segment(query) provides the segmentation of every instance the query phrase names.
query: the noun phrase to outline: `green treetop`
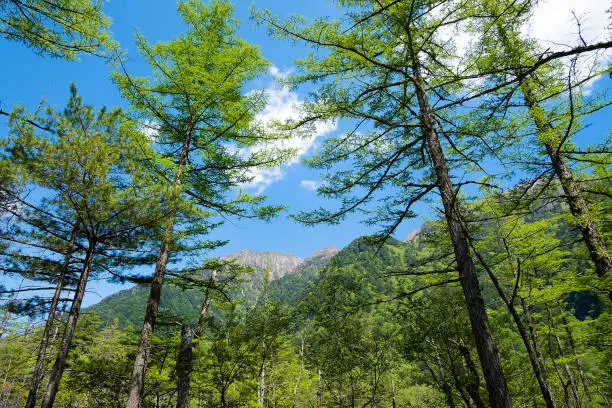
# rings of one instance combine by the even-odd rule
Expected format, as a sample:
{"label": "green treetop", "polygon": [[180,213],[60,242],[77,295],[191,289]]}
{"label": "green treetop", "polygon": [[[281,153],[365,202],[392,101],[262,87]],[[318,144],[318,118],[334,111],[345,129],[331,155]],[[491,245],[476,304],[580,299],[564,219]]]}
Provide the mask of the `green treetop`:
{"label": "green treetop", "polygon": [[69,60],[76,60],[82,53],[103,56],[107,55],[117,46],[112,40],[109,32],[110,20],[102,11],[103,1],[97,0],[8,0],[2,2],[0,9],[0,36],[10,40],[20,42],[33,49],[36,53]]}

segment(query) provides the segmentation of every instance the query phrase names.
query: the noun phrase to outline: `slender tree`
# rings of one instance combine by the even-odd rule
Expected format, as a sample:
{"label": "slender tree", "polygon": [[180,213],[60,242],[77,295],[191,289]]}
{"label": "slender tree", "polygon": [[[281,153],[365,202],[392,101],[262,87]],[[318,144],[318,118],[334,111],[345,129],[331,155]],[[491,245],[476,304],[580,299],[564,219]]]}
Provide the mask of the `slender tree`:
{"label": "slender tree", "polygon": [[[11,129],[6,148],[8,156],[33,186],[49,191],[37,207],[28,206],[29,211],[49,207],[37,218],[38,226],[28,217],[29,229],[35,235],[49,235],[55,239],[64,237],[69,247],[63,251],[64,259],[59,269],[58,281],[64,280],[67,265],[77,271],[75,289],[62,339],[45,394],[42,407],[52,407],[64,369],[90,274],[108,272],[120,276],[121,269],[153,261],[147,242],[157,234],[158,223],[173,202],[164,202],[166,189],[158,187],[156,177],[141,166],[139,159],[148,148],[146,139],[129,124],[121,125],[120,110],[107,111],[104,107],[95,114],[93,107],[84,104],[73,85],[67,108],[62,112],[47,111],[47,117],[32,117],[20,109],[12,116]],[[37,364],[33,379],[28,404],[34,403],[41,378],[40,368]],[[31,122],[44,123],[48,132],[38,133]],[[40,345],[45,349],[49,334],[47,329]],[[15,209],[14,214],[23,219],[22,211]],[[55,294],[63,289],[59,281]],[[44,350],[39,350],[39,359],[44,357]],[[33,246],[33,241],[24,241],[25,245]],[[46,224],[44,217],[51,219]]]}
{"label": "slender tree", "polygon": [[3,2],[0,12],[0,36],[13,41],[21,42],[39,54],[71,60],[77,60],[80,54],[110,55],[116,47],[109,34],[110,19],[102,12],[103,2],[98,0],[9,0]]}
{"label": "slender tree", "polygon": [[[355,124],[343,137],[326,139],[321,152],[308,161],[313,167],[325,170],[337,162],[351,162],[351,169],[330,173],[318,192],[329,197],[342,198],[342,207],[337,211],[320,210],[297,217],[304,223],[337,222],[350,212],[365,207],[378,197],[380,205],[369,222],[384,226],[384,238],[392,233],[405,218],[411,216],[412,205],[435,189],[440,195],[469,316],[492,407],[510,407],[511,403],[498,352],[492,335],[471,252],[467,232],[457,197],[459,185],[453,181],[451,166],[464,160],[472,164],[479,159],[453,146],[457,135],[443,123],[452,122],[452,106],[459,104],[465,83],[452,66],[453,48],[440,30],[459,21],[475,18],[472,2],[442,3],[436,1],[374,2],[346,1],[341,4],[350,7],[344,22],[319,20],[308,26],[302,26],[299,21],[280,22],[267,13],[260,15],[268,24],[275,35],[326,49],[327,53],[320,57],[313,55],[297,63],[300,73],[292,77],[293,84],[312,82],[320,84],[314,94],[315,101],[308,106],[310,119],[347,118]],[[448,161],[449,152],[460,160]]]}
{"label": "slender tree", "polygon": [[[480,66],[487,66],[494,59],[504,67],[503,74],[491,77],[499,84],[506,81],[508,76],[513,76],[519,79],[516,85],[499,92],[503,101],[521,99],[536,134],[535,143],[544,148],[549,168],[558,180],[571,213],[581,233],[598,276],[609,281],[612,277],[612,258],[595,218],[590,209],[578,176],[574,172],[568,159],[574,148],[571,138],[579,129],[579,119],[601,108],[608,103],[584,101],[579,87],[585,80],[602,74],[595,69],[595,73],[586,74],[588,78],[574,78],[571,69],[568,74],[558,65],[539,70],[533,73],[525,73],[525,66],[532,65],[537,61],[540,45],[532,39],[521,38],[521,26],[530,14],[534,2],[527,0],[509,3],[488,1],[484,2],[486,9],[491,15],[491,20],[482,20],[484,27],[491,35],[482,37],[482,41],[476,47]],[[551,110],[548,106],[560,96],[567,101]],[[612,301],[612,288],[607,288],[608,296]],[[581,71],[588,71],[584,66]],[[563,84],[566,77],[568,84]]]}
{"label": "slender tree", "polygon": [[[133,78],[125,72],[115,74],[114,78],[122,93],[133,105],[134,114],[142,123],[155,129],[155,144],[173,165],[171,171],[162,172],[176,199],[194,204],[208,215],[215,214],[242,216],[269,217],[281,208],[261,206],[263,197],[233,191],[237,185],[251,179],[250,168],[256,165],[273,166],[289,152],[281,149],[272,156],[264,151],[251,148],[251,154],[245,148],[270,138],[254,122],[255,115],[265,106],[265,95],[257,92],[246,93],[245,82],[266,71],[268,64],[259,54],[259,50],[237,37],[235,31],[237,21],[231,17],[232,7],[227,1],[213,1],[207,6],[196,0],[189,0],[178,3],[178,10],[189,31],[171,42],[149,45],[142,36],[137,36],[137,45],[153,69],[153,76],[146,78]],[[150,337],[155,327],[162,286],[167,265],[175,254],[177,240],[185,234],[194,236],[207,231],[212,227],[194,219],[188,220],[178,212],[167,216],[164,235],[161,240],[134,368],[126,408],[139,408],[151,345]],[[187,230],[181,231],[180,227],[189,224]],[[213,242],[207,247],[222,244]]]}

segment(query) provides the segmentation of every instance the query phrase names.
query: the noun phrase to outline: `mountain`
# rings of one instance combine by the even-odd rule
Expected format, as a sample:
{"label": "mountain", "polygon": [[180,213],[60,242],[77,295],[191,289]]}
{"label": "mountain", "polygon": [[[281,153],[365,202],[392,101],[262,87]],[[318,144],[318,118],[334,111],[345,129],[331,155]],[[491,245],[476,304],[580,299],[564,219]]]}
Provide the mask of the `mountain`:
{"label": "mountain", "polygon": [[[265,270],[269,270],[275,297],[282,297],[280,293],[286,294],[289,302],[297,300],[294,294],[300,293],[306,287],[306,283],[314,278],[331,260],[340,251],[336,247],[326,247],[316,251],[310,256],[306,258],[301,258],[294,255],[269,251],[261,252],[244,249],[228,255],[223,256],[223,259],[234,259],[243,266],[250,266],[256,268],[256,272],[248,276],[241,289],[241,297],[248,297],[253,295],[258,289]],[[109,323],[117,319],[121,326],[131,325],[140,326],[149,292],[149,285],[139,284],[111,295],[86,310],[95,312],[103,323]],[[160,309],[162,313],[185,316],[198,316],[204,295],[199,289],[183,290],[172,284],[166,284],[163,289]]]}
{"label": "mountain", "polygon": [[[269,269],[272,280],[276,280],[288,275],[296,273],[298,269],[305,261],[305,259],[292,255],[270,251],[260,252],[244,249],[231,254],[224,256],[223,259],[235,259],[240,265],[253,267],[260,271]],[[318,252],[317,250],[313,256]]]}

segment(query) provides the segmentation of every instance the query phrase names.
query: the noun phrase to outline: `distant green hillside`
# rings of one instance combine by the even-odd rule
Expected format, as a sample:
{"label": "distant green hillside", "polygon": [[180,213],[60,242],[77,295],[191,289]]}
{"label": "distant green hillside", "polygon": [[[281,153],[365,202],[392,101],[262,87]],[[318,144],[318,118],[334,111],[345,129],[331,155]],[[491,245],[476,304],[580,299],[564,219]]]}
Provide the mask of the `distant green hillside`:
{"label": "distant green hillside", "polygon": [[[389,243],[380,248],[368,245],[366,238],[362,237],[355,240],[339,252],[326,250],[319,251],[303,261],[293,273],[287,274],[271,283],[272,295],[275,300],[287,305],[296,305],[302,297],[315,283],[320,271],[332,262],[336,265],[342,267],[352,265],[358,268],[365,268],[369,270],[383,269],[404,264],[406,244],[390,238]],[[140,326],[149,292],[149,285],[139,284],[129,289],[123,290],[105,298],[97,304],[90,307],[87,311],[94,311],[105,324],[110,323],[117,319],[120,325],[124,327],[129,324]],[[173,284],[166,284],[163,289],[160,313],[170,315],[176,315],[196,319],[199,314],[203,299],[203,293],[198,290],[183,290]],[[241,288],[240,293],[235,294],[235,298],[252,299],[256,294],[258,284],[248,281]],[[261,277],[261,273],[256,273],[250,280],[256,280]]]}

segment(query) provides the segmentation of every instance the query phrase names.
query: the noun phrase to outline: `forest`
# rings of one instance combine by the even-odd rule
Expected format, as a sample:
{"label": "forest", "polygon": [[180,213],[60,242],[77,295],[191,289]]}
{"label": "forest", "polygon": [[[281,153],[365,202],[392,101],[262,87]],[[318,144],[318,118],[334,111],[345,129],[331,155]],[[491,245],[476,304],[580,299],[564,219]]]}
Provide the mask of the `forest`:
{"label": "forest", "polygon": [[[226,0],[179,0],[174,7],[183,29],[162,41],[153,41],[137,30],[132,43],[145,65],[134,70],[132,57],[114,35],[109,3],[101,0],[0,0],[0,43],[12,43],[43,60],[58,60],[79,68],[82,60],[101,60],[106,66],[107,85],[121,97],[121,106],[93,105],[77,82],[61,84],[67,96],[62,107],[43,101],[0,106],[0,408],[163,407],[339,408],[488,407],[612,407],[612,133],[609,127],[612,68],[612,7],[608,6],[604,38],[594,38],[585,32],[588,16],[570,12],[564,27],[573,42],[553,45],[540,41],[528,28],[542,0],[327,0],[331,16],[313,6],[307,16],[251,5],[247,22],[236,17],[237,6]],[[225,223],[286,222],[316,229],[324,225],[342,227],[356,217],[365,227],[344,249],[326,248],[305,259],[270,252],[220,256],[232,238],[222,234]],[[239,34],[248,23],[297,56],[290,71],[274,77],[279,89],[306,95],[291,117],[268,119],[265,114],[273,97],[260,85],[263,77],[279,69],[263,55],[261,45]],[[323,181],[311,184],[318,198],[302,210],[247,187],[266,172],[299,162]],[[95,281],[129,284],[128,288],[93,305],[83,302]],[[318,138],[307,156],[300,141],[310,140],[325,127],[339,131]],[[420,218],[426,221],[405,239],[396,238],[406,223]],[[0,91],[6,93],[12,79],[2,77]],[[2,65],[23,66],[9,55]],[[7,100],[21,101],[20,95],[1,94]]]}

